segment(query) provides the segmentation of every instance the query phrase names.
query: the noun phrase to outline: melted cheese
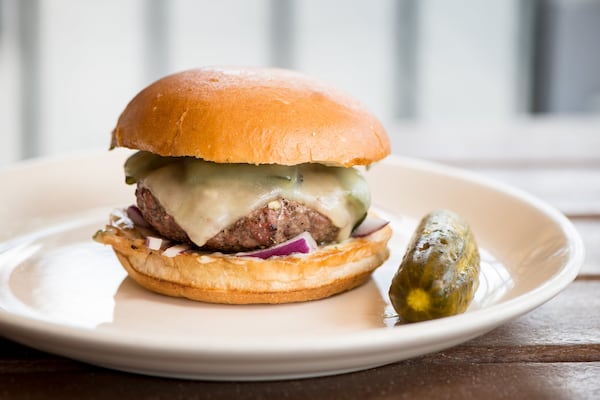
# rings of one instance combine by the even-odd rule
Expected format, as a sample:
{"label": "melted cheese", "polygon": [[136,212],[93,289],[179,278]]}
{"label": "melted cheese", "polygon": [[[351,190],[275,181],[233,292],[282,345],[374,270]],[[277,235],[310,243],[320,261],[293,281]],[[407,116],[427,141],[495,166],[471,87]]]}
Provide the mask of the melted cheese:
{"label": "melted cheese", "polygon": [[[126,166],[128,176],[132,176],[148,188],[195,244],[201,246],[209,239],[234,222],[276,199],[284,198],[300,202],[320,212],[331,220],[334,225],[340,228],[339,241],[347,238],[355,224],[363,217],[369,207],[370,197],[367,185],[361,174],[354,168],[329,167],[319,164],[305,164],[294,166],[234,164],[218,164],[193,158],[179,158],[157,163],[157,168],[148,168],[146,162],[138,169]],[[145,158],[152,159],[158,156],[149,156]]]}

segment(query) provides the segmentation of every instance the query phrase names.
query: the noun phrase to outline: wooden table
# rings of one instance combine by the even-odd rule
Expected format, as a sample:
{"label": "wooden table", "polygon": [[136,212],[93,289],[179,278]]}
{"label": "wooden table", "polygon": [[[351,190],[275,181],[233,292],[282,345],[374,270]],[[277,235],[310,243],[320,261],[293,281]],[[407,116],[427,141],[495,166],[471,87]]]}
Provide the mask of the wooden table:
{"label": "wooden table", "polygon": [[600,119],[561,119],[554,120],[526,121],[504,125],[467,126],[389,127],[395,153],[429,159],[469,169],[527,190],[563,211],[577,227],[586,245],[586,261],[577,279],[564,292],[532,312],[492,331],[486,335],[445,351],[365,371],[332,377],[274,382],[205,382],[155,378],[107,370],[34,350],[0,338],[0,399],[69,398],[196,398],[227,399],[234,398],[293,399],[297,398],[326,399],[344,398],[371,399],[405,398],[488,399],[504,398],[555,399],[600,398]]}

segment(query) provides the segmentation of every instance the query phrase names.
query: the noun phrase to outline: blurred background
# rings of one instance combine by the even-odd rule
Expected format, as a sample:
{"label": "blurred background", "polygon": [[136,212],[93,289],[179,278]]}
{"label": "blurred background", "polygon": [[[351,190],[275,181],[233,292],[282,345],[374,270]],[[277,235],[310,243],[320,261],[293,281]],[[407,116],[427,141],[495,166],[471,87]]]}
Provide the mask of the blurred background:
{"label": "blurred background", "polygon": [[600,0],[221,0],[114,0],[92,1],[62,0],[0,0],[0,167],[27,158],[108,147],[109,135],[121,110],[140,89],[165,74],[204,65],[241,65],[285,67],[303,71],[347,91],[368,106],[390,128],[391,135],[402,134],[398,124],[440,126],[480,123],[487,126],[516,120],[566,117],[597,118],[600,114]]}

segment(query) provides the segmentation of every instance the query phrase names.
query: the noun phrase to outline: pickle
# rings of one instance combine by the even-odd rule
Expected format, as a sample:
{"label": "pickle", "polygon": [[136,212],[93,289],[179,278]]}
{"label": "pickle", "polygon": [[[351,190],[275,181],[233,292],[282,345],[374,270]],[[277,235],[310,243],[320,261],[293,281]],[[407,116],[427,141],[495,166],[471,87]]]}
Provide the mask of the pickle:
{"label": "pickle", "polygon": [[473,234],[465,219],[452,211],[441,209],[432,212],[423,218],[415,231],[400,265],[392,281],[389,292],[391,302],[398,315],[407,322],[415,322],[439,318],[463,313],[471,302],[479,284],[480,258],[478,247]]}
{"label": "pickle", "polygon": [[134,184],[152,171],[174,162],[184,159],[183,157],[164,157],[145,151],[138,151],[129,157],[126,161],[124,167],[126,179],[125,180],[126,184]]}

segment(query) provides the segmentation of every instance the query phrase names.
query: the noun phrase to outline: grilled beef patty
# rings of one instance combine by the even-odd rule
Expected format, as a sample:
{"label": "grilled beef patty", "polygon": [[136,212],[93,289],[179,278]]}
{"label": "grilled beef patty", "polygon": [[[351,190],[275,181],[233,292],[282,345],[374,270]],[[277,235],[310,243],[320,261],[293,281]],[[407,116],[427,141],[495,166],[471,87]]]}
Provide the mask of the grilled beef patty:
{"label": "grilled beef patty", "polygon": [[[309,232],[317,243],[323,244],[335,241],[340,229],[333,225],[330,219],[317,211],[296,201],[285,199],[279,199],[251,212],[248,216],[240,219],[207,241],[202,248],[210,251],[233,252],[246,251],[269,247],[287,240],[305,231]],[[137,204],[146,221],[164,237],[179,242],[191,242],[186,233],[166,211],[148,188],[139,184],[136,190]]]}

